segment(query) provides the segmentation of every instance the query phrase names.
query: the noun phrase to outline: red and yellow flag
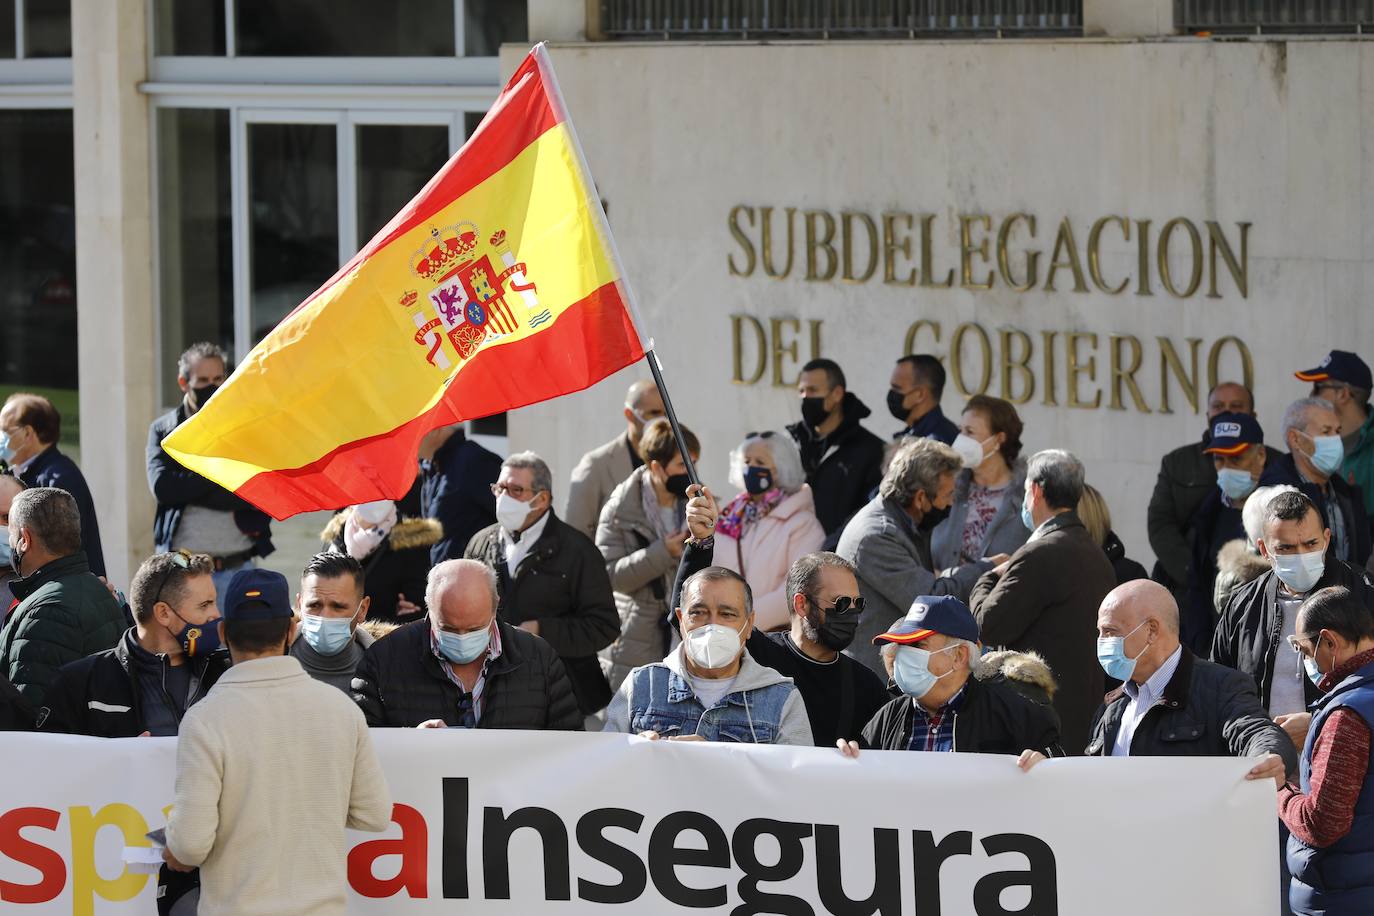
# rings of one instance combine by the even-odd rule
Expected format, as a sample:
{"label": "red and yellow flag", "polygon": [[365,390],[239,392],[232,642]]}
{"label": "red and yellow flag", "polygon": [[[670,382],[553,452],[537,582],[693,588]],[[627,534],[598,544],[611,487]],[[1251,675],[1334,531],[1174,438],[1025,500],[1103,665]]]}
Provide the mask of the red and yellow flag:
{"label": "red and yellow flag", "polygon": [[435,427],[505,411],[580,390],[645,356],[615,248],[543,45],[525,59],[471,138],[412,201],[347,264],[261,341],[208,403],[162,442],[173,458],[282,520],[296,513],[402,496],[415,478],[418,439]]}

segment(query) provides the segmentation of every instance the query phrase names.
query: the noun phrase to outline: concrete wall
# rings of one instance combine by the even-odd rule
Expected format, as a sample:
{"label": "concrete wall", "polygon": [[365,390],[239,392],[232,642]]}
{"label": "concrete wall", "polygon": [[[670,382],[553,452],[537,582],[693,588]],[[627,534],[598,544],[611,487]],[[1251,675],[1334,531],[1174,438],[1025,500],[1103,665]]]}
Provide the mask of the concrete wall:
{"label": "concrete wall", "polygon": [[[810,352],[810,322],[821,321],[821,352],[844,365],[854,391],[875,409],[868,427],[883,435],[898,429],[882,406],[890,370],[917,320],[940,322],[941,340],[925,325],[913,337],[915,349],[946,355],[957,325],[975,323],[990,339],[990,394],[1002,392],[1002,331],[1013,349],[1030,343],[1029,373],[1008,369],[1013,395],[1033,376],[1037,389],[1022,411],[1027,451],[1058,445],[1078,453],[1108,500],[1130,555],[1149,563],[1144,513],[1161,452],[1199,436],[1205,423],[1163,361],[1163,336],[1189,369],[1189,339],[1199,340],[1198,387],[1206,389],[1208,354],[1216,346],[1218,376],[1238,377],[1244,368],[1232,335],[1249,347],[1262,420],[1273,443],[1284,404],[1307,391],[1290,373],[1315,364],[1331,348],[1373,341],[1374,316],[1364,305],[1374,285],[1367,226],[1374,225],[1374,47],[1357,41],[1215,42],[1184,40],[1150,42],[1077,41],[735,45],[634,44],[554,46],[552,56],[640,304],[647,334],[656,338],[681,417],[702,437],[707,481],[726,491],[726,454],[746,430],[781,427],[798,416],[794,391],[771,385],[772,363],[756,385],[733,382],[732,314],[746,334],[779,318],[785,353],[777,374],[788,384]],[[932,280],[954,269],[952,289],[886,284],[882,259],[868,282],[806,280],[805,210],[867,213],[882,236],[884,213],[896,212],[893,271],[899,282],[922,270],[922,224],[927,217]],[[546,454],[563,481],[582,452],[614,435],[630,371],[579,395],[512,414],[511,442]],[[758,253],[762,207],[773,207],[775,273],[783,262],[784,208],[797,207],[796,263],[786,280],[743,271],[749,261],[728,220],[737,205],[754,209],[737,217]],[[998,272],[996,230],[1018,211],[1038,217],[1034,241],[1016,224],[1007,247],[1012,280],[1024,279],[1025,252],[1040,250],[1037,287],[1017,293]],[[1171,295],[1162,282],[1157,240],[1164,225],[1175,218],[1166,268],[1176,290],[1187,293],[1193,259],[1187,227],[1197,229],[1200,283],[1188,298]],[[972,247],[991,234],[987,257],[969,255],[972,282],[994,273],[991,290],[962,288],[961,215],[967,216]],[[1220,250],[1210,268],[1209,220],[1241,260],[1241,233],[1247,231],[1242,293]],[[971,329],[963,335],[961,372],[972,389],[981,379],[981,337]],[[1070,407],[1068,335],[1077,337],[1079,399],[1100,407]],[[1068,249],[1054,252],[1063,219],[1069,220],[1086,290],[1080,292]],[[1105,293],[1089,275],[1088,235],[1099,221],[1096,262],[1105,288],[1129,281],[1121,294]],[[1129,369],[1135,343],[1140,344],[1139,401],[1112,368]],[[1148,220],[1148,296],[1141,291],[1139,235]],[[964,399],[951,383],[943,403],[956,416]],[[752,338],[745,337],[744,376],[752,375]],[[1044,332],[1052,332],[1053,367],[1044,363]],[[828,256],[821,245],[813,273],[825,275]],[[1054,292],[1045,289],[1050,263],[1057,260]],[[816,234],[824,241],[825,217],[815,216]],[[1129,219],[1129,240],[1111,216]],[[508,48],[506,73],[521,55]]]}

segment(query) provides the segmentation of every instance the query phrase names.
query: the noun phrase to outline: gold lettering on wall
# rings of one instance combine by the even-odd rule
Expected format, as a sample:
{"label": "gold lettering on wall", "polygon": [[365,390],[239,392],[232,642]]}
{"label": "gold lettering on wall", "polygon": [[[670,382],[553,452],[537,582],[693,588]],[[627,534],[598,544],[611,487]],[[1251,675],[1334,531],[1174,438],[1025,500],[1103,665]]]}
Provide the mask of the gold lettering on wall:
{"label": "gold lettering on wall", "polygon": [[943,281],[935,282],[933,278],[935,269],[933,265],[933,225],[936,215],[930,214],[921,217],[921,263],[920,286],[930,288],[950,288],[953,283],[954,269],[950,268],[947,272]]}
{"label": "gold lettering on wall", "polygon": [[898,220],[904,220],[907,233],[911,231],[913,220],[912,214],[903,212],[889,212],[882,215],[883,228],[884,282],[888,284],[914,286],[916,281],[914,268],[909,271],[904,279],[898,278],[897,271],[896,257],[899,253],[911,260],[911,235],[899,236]]}
{"label": "gold lettering on wall", "polygon": [[[1075,292],[1086,292],[1087,288],[1078,254],[1070,219],[1066,216],[1060,224],[1053,250],[1045,286],[1045,290],[1051,292],[1055,291],[1055,274],[1061,267],[1068,266],[1072,271],[1074,282],[1073,288]],[[1061,260],[1061,251],[1066,259]]]}
{"label": "gold lettering on wall", "polygon": [[1092,402],[1084,401],[1079,394],[1079,376],[1086,375],[1089,381],[1096,382],[1096,356],[1089,356],[1085,363],[1080,361],[1078,349],[1079,343],[1087,341],[1095,354],[1098,338],[1096,333],[1069,332],[1066,336],[1067,348],[1067,407],[1096,409],[1101,404],[1101,390],[1094,390]]}
{"label": "gold lettering on wall", "polygon": [[[1202,248],[1200,235],[1195,225],[1185,218],[1180,217],[1169,220],[1162,229],[1158,241],[1157,261],[1161,283],[1170,294],[1178,298],[1189,298],[1196,292],[1201,282],[1203,266]],[[1181,292],[1175,284],[1170,261],[1170,241],[1175,230],[1181,226],[1186,230],[1189,246],[1189,256],[1191,260],[1191,270],[1187,287]]]}
{"label": "gold lettering on wall", "polygon": [[1106,216],[1096,221],[1091,228],[1088,239],[1088,260],[1089,274],[1094,284],[1098,289],[1113,295],[1117,295],[1123,292],[1129,284],[1128,280],[1124,279],[1114,287],[1108,285],[1102,276],[1099,249],[1101,232],[1110,222],[1120,226],[1125,241],[1130,242],[1130,223],[1121,216]]}
{"label": "gold lettering on wall", "polygon": [[[766,368],[765,333],[762,325],[754,316],[736,314],[730,316],[732,325],[733,383],[751,385],[757,383],[764,373]],[[744,372],[744,361],[743,330],[746,326],[753,332],[755,339],[755,369],[750,373]]]}
{"label": "gold lettering on wall", "polygon": [[[1142,348],[1139,339],[1132,335],[1118,335],[1114,334],[1109,337],[1111,387],[1109,409],[1125,410],[1122,400],[1122,390],[1123,386],[1129,391],[1136,410],[1143,413],[1151,413],[1135,379],[1135,373],[1139,370],[1142,360]],[[1130,352],[1129,360],[1122,360],[1122,346],[1126,344]]]}
{"label": "gold lettering on wall", "polygon": [[1026,263],[1025,280],[1014,279],[1008,248],[1010,236],[1018,221],[1025,221],[1030,239],[1034,239],[1036,230],[1036,220],[1033,214],[1016,213],[1007,217],[1002,223],[998,233],[997,248],[997,255],[1000,274],[1004,283],[1017,292],[1027,292],[1037,284],[1040,251],[1028,250],[1025,255]]}
{"label": "gold lettering on wall", "polygon": [[1044,394],[1041,403],[1047,406],[1058,406],[1055,390],[1056,386],[1055,379],[1055,348],[1054,343],[1058,332],[1046,330],[1041,333],[1043,344],[1044,382],[1042,386]]}
{"label": "gold lettering on wall", "polygon": [[[828,281],[834,278],[838,265],[838,257],[833,244],[836,228],[835,219],[825,210],[808,210],[804,213],[806,242],[806,281]],[[818,252],[823,253],[826,261],[825,270],[818,270]],[[824,236],[819,235],[817,228],[818,220],[824,227]]]}
{"label": "gold lettering on wall", "polygon": [[1171,374],[1178,382],[1194,414],[1199,410],[1198,374],[1199,366],[1199,348],[1202,342],[1200,338],[1187,338],[1190,354],[1190,369],[1185,369],[1170,339],[1161,336],[1156,338],[1160,348],[1161,361],[1160,368],[1160,413],[1168,414],[1173,412],[1170,407],[1168,378]]}
{"label": "gold lettering on wall", "polygon": [[765,274],[771,278],[784,279],[790,274],[793,262],[794,229],[793,220],[796,209],[790,206],[785,210],[787,222],[786,235],[786,264],[780,272],[774,268],[773,251],[772,207],[764,207],[760,209],[762,226],[761,231],[762,262]]}
{"label": "gold lettering on wall", "polygon": [[[852,211],[843,211],[841,217],[843,242],[842,247],[842,281],[853,283],[863,283],[868,281],[875,273],[878,262],[879,248],[877,228],[872,218],[865,213]],[[853,241],[854,235],[853,222],[857,219],[864,227],[868,248],[868,259],[865,271],[857,276],[854,272]]]}
{"label": "gold lettering on wall", "polygon": [[913,323],[908,329],[904,342],[903,355],[911,355],[920,352],[928,352],[930,348],[916,348],[916,337],[922,328],[928,327],[932,330],[934,343],[939,344],[941,337],[941,324],[937,321],[922,319]]}
{"label": "gold lettering on wall", "polygon": [[985,236],[977,243],[973,243],[973,229],[975,224],[981,224],[984,232],[991,232],[991,218],[986,215],[960,215],[960,227],[961,249],[960,255],[961,269],[961,286],[968,289],[987,290],[993,287],[994,276],[991,270],[987,271],[985,280],[977,281],[973,280],[973,257],[978,256],[986,265],[989,261],[989,239]]}
{"label": "gold lettering on wall", "polygon": [[[958,391],[966,397],[986,393],[992,377],[993,358],[990,339],[981,326],[973,323],[963,323],[956,328],[950,343],[949,356],[950,374]],[[965,336],[970,333],[974,335],[980,352],[981,372],[978,385],[972,388],[965,384],[963,376],[963,345]]]}
{"label": "gold lettering on wall", "polygon": [[[1228,336],[1219,339],[1212,345],[1208,357],[1208,389],[1209,393],[1221,380],[1219,373],[1221,357],[1227,345],[1233,346],[1237,351],[1240,359],[1242,371],[1242,384],[1253,391],[1254,383],[1253,360],[1247,345],[1236,336]],[[1234,378],[1233,373],[1228,373],[1228,378]]]}
{"label": "gold lettering on wall", "polygon": [[730,275],[746,277],[752,275],[756,264],[756,256],[752,241],[740,224],[740,215],[747,215],[750,228],[754,225],[755,214],[754,208],[740,205],[731,209],[729,216],[729,223],[731,234],[740,245],[745,257],[744,267],[737,267],[733,254],[727,258]]}
{"label": "gold lettering on wall", "polygon": [[772,343],[771,350],[773,371],[772,382],[775,387],[790,387],[795,381],[795,377],[784,378],[784,357],[788,357],[799,366],[797,343],[796,339],[787,340],[784,332],[789,329],[793,334],[800,330],[800,322],[794,318],[775,318],[770,318],[770,324]]}
{"label": "gold lettering on wall", "polygon": [[1241,222],[1237,224],[1240,230],[1240,257],[1237,258],[1218,223],[1209,219],[1205,224],[1208,232],[1209,244],[1209,285],[1208,298],[1222,298],[1217,290],[1216,257],[1219,250],[1222,255],[1223,260],[1242,298],[1246,298],[1248,294],[1248,231],[1251,225],[1247,222]]}
{"label": "gold lettering on wall", "polygon": [[[1032,343],[1028,334],[1018,329],[1001,329],[999,333],[1001,353],[1001,396],[1012,403],[1019,404],[1027,403],[1034,396],[1035,386],[1035,379],[1033,371],[1029,365],[1032,353]],[[1019,388],[1013,384],[1013,370],[1019,375],[1021,382]],[[1019,348],[1020,353],[1016,355],[1013,351]]]}

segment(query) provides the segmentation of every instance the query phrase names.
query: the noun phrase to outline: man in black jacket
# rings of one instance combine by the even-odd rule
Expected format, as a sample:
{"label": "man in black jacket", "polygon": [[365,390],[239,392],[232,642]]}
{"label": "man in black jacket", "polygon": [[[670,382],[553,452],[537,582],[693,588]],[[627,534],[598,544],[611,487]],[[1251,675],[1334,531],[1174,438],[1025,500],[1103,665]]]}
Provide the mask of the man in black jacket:
{"label": "man in black jacket", "polygon": [[188,348],[178,359],[178,384],[185,394],[179,406],[151,423],[146,453],[147,475],[150,489],[157,502],[153,533],[156,550],[164,552],[181,549],[210,556],[214,569],[213,577],[217,591],[222,594],[236,571],[275,550],[270,538],[270,517],[231,492],[174,461],[161,447],[161,441],[205,404],[227,378],[227,356],[220,347],[203,341]]}
{"label": "man in black jacket", "polygon": [[468,559],[442,562],[431,571],[427,589],[427,617],[404,626],[376,641],[366,652],[355,673],[350,693],[372,727],[443,727],[581,730],[583,720],[562,663],[548,642],[497,619],[497,578],[489,568]]}
{"label": "man in black jacket", "polygon": [[480,561],[496,573],[499,586],[499,617],[505,622],[543,638],[562,659],[582,713],[589,716],[606,707],[613,695],[596,653],[611,644],[620,634],[620,620],[604,559],[591,539],[556,517],[552,510],[551,473],[546,463],[531,451],[512,455],[504,461],[495,487],[497,524],[477,533],[467,546],[465,557]]}
{"label": "man in black jacket", "polygon": [[788,426],[787,430],[799,447],[807,484],[812,488],[816,514],[829,541],[836,541],[845,522],[867,502],[880,480],[884,444],[881,439],[861,426],[860,421],[870,415],[870,409],[848,390],[843,370],[831,359],[814,359],[803,366],[798,381],[802,421]]}
{"label": "man in black jacket", "polygon": [[1301,747],[1310,717],[1305,709],[1321,695],[1305,674],[1301,658],[1284,636],[1296,633],[1297,612],[1307,596],[1327,586],[1344,586],[1366,607],[1374,607],[1374,586],[1366,572],[1327,555],[1331,532],[1325,528],[1314,504],[1306,495],[1289,491],[1271,499],[1264,516],[1258,546],[1272,569],[1233,592],[1223,611],[1212,643],[1212,660],[1251,677],[1263,705]]}
{"label": "man in black jacket", "polygon": [[420,516],[436,520],[442,525],[442,534],[429,550],[430,565],[436,565],[446,560],[462,558],[465,547],[475,534],[495,522],[495,500],[491,488],[498,478],[501,465],[500,457],[468,438],[459,424],[433,430],[422,438],[419,449],[421,486],[420,495]]}
{"label": "man in black jacket", "polygon": [[1279,787],[1297,766],[1297,750],[1281,729],[1268,718],[1249,678],[1227,668],[1198,658],[1180,642],[1178,608],[1168,589],[1150,580],[1134,580],[1116,588],[1103,600],[1098,617],[1098,657],[1107,675],[1124,683],[1108,695],[1094,718],[1088,756],[1263,757],[1247,775],[1247,779],[1273,779]]}
{"label": "man in black jacket", "polygon": [[230,663],[219,638],[218,613],[210,558],[204,555],[158,554],[145,561],[134,576],[128,593],[136,621],[113,648],[67,664],[61,669],[37,716],[40,730],[101,737],[176,736],[182,716],[191,705],[203,698]]}

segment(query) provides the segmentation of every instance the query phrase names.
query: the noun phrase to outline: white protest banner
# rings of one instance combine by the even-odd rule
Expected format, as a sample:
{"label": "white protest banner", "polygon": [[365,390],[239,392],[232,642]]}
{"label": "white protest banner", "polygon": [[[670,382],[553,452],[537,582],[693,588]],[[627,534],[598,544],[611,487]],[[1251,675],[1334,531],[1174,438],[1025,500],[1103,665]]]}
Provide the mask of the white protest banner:
{"label": "white protest banner", "polygon": [[[351,835],[349,913],[664,914],[706,910],[744,914],[972,914],[1157,916],[1162,913],[1270,913],[1278,908],[1277,827],[1273,782],[1244,782],[1249,762],[1229,759],[1054,760],[1023,774],[1011,758],[963,754],[865,752],[857,762],[825,749],[654,742],[628,736],[452,730],[373,730],[397,808],[387,833]],[[155,913],[154,877],[124,869],[123,847],[148,845],[143,833],[164,825],[174,789],[175,739],[102,739],[6,733],[0,745],[0,910],[13,916]],[[309,780],[304,771],[283,773],[284,780]],[[289,850],[280,867],[290,874]]]}

